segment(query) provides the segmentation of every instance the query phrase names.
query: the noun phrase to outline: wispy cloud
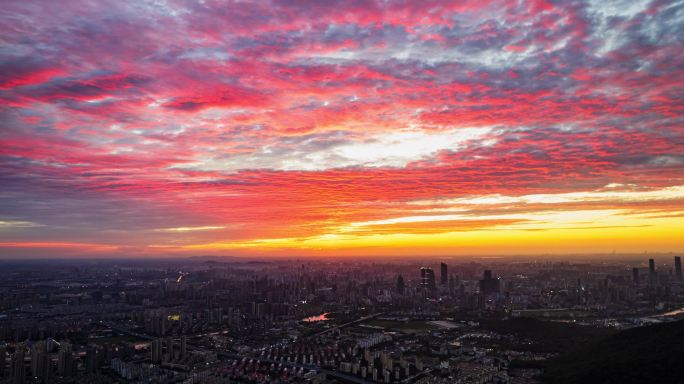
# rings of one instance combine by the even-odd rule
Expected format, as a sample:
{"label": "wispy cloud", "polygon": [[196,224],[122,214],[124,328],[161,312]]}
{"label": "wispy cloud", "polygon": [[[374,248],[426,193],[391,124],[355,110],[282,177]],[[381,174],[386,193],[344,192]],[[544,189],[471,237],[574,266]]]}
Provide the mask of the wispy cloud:
{"label": "wispy cloud", "polygon": [[4,229],[21,228],[30,228],[43,227],[44,225],[32,222],[26,221],[4,221],[0,220],[0,230]]}

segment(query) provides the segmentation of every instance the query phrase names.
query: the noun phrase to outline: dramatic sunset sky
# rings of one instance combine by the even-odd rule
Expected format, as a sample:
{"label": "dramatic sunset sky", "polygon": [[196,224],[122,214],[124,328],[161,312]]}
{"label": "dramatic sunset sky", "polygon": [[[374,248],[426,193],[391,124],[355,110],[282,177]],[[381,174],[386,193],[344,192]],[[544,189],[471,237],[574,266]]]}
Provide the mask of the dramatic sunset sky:
{"label": "dramatic sunset sky", "polygon": [[0,8],[0,257],[232,255],[258,256],[357,255],[482,255],[684,251],[684,2],[680,1],[333,1],[8,1]]}

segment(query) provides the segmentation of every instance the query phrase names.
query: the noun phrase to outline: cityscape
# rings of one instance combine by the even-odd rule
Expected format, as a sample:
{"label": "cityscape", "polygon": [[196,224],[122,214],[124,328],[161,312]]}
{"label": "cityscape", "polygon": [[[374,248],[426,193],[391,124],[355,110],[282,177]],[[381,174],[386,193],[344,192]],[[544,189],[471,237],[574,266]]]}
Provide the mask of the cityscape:
{"label": "cityscape", "polygon": [[563,382],[544,372],[575,346],[631,329],[678,322],[684,318],[684,286],[680,256],[621,261],[588,262],[482,259],[464,260],[358,260],[354,262],[330,260],[249,260],[208,257],[179,260],[141,261],[136,260],[3,262],[0,276],[0,376],[3,383],[267,383],[526,383]]}
{"label": "cityscape", "polygon": [[684,0],[3,0],[0,7],[0,384],[684,384]]}

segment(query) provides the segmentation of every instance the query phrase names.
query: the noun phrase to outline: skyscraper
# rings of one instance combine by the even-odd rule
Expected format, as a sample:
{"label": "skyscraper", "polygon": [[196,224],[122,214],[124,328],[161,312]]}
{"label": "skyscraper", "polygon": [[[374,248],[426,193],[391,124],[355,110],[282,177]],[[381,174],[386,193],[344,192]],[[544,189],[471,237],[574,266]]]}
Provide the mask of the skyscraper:
{"label": "skyscraper", "polygon": [[650,285],[654,285],[656,282],[656,276],[655,263],[654,259],[649,259],[649,283]]}
{"label": "skyscraper", "polygon": [[683,280],[682,275],[681,256],[676,256],[674,257],[675,269],[675,273],[677,281],[681,281]]}
{"label": "skyscraper", "polygon": [[446,263],[442,262],[440,265],[440,285],[444,287],[446,287],[448,283],[448,268]]}
{"label": "skyscraper", "polygon": [[397,279],[397,288],[396,286],[397,293],[402,294],[404,293],[405,287],[405,283],[402,275],[399,275]]}
{"label": "skyscraper", "polygon": [[420,272],[421,270],[421,288],[428,291],[434,291],[436,288],[436,284],[434,271],[430,268],[426,267],[421,267]]}

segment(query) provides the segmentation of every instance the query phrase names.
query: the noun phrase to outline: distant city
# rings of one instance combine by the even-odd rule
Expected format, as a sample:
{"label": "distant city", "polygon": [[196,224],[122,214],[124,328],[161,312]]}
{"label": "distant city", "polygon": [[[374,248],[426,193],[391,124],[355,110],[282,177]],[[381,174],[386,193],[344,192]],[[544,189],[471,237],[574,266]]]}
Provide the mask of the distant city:
{"label": "distant city", "polygon": [[258,261],[242,259],[196,258],[179,260],[37,261],[5,261],[0,263],[0,383],[343,383],[524,383],[563,382],[550,376],[557,361],[574,348],[630,330],[684,319],[684,286],[680,256],[655,259],[583,262],[575,261],[483,260],[382,261],[278,260]]}

